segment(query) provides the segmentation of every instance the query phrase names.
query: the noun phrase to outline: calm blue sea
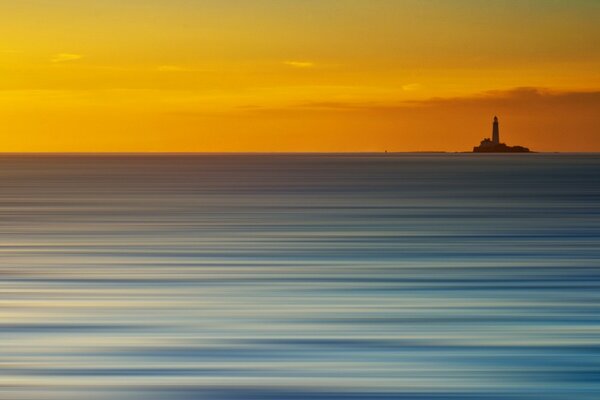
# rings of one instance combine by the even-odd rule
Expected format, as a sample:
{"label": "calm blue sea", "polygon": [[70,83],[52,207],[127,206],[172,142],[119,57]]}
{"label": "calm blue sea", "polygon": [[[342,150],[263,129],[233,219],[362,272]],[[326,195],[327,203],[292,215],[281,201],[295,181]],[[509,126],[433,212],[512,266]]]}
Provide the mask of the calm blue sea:
{"label": "calm blue sea", "polygon": [[600,398],[600,155],[567,154],[478,155],[470,154],[380,155],[0,155],[0,400],[132,399],[157,400],[215,399],[220,400],[387,399],[446,400],[595,400]]}

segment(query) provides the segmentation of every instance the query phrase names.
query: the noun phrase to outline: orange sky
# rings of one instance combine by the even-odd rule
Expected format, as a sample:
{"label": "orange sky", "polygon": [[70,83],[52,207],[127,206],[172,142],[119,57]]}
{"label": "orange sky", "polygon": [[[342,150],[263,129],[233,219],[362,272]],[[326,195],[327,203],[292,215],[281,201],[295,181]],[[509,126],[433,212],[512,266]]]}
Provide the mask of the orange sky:
{"label": "orange sky", "polygon": [[79,0],[31,1],[0,4],[0,151],[376,151],[469,150],[491,131],[492,116],[499,115],[503,142],[524,145],[540,151],[600,151],[600,2],[589,0],[491,0],[483,2],[476,0],[337,0],[203,0]]}

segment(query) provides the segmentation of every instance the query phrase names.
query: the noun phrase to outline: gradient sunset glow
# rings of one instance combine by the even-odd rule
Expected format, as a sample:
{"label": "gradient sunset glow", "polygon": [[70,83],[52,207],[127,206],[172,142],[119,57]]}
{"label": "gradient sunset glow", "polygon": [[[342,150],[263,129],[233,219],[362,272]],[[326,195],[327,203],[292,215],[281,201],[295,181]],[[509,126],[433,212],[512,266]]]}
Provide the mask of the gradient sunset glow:
{"label": "gradient sunset glow", "polygon": [[225,151],[468,151],[483,137],[490,134],[492,116],[499,115],[504,139],[540,151],[600,151],[600,2],[592,0],[484,1],[340,0],[203,0],[76,0],[4,2],[0,7],[0,98],[1,152],[44,151]]}

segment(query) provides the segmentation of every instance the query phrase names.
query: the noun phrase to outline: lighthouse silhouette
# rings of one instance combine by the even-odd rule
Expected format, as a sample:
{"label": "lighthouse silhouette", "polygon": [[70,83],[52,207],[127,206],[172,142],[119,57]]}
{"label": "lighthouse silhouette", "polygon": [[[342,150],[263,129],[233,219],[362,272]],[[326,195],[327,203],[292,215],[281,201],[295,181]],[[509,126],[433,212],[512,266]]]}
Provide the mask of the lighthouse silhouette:
{"label": "lighthouse silhouette", "polygon": [[498,144],[500,143],[499,132],[499,124],[498,117],[496,116],[494,117],[493,126],[492,141],[494,144]]}
{"label": "lighthouse silhouette", "polygon": [[528,153],[531,151],[527,148],[522,146],[509,146],[505,144],[500,142],[499,121],[497,116],[494,116],[493,125],[492,138],[486,138],[482,140],[480,145],[473,148],[473,152],[480,153]]}

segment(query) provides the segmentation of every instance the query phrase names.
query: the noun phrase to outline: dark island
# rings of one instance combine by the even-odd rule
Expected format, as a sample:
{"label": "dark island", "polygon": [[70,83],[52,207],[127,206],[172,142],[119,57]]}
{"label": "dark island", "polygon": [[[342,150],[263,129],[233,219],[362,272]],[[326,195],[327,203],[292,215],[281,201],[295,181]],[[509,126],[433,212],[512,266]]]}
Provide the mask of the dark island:
{"label": "dark island", "polygon": [[528,148],[521,146],[509,146],[504,143],[500,143],[499,134],[499,125],[498,118],[494,116],[492,139],[486,138],[482,140],[479,146],[474,147],[473,152],[480,153],[527,153],[531,152]]}

